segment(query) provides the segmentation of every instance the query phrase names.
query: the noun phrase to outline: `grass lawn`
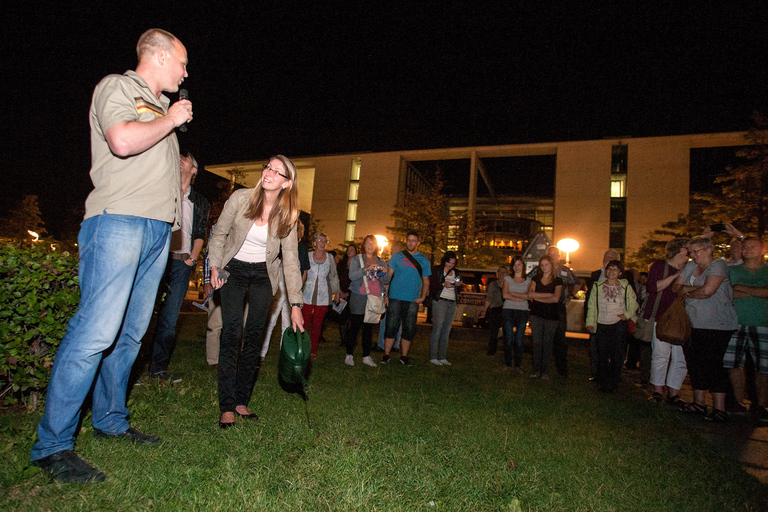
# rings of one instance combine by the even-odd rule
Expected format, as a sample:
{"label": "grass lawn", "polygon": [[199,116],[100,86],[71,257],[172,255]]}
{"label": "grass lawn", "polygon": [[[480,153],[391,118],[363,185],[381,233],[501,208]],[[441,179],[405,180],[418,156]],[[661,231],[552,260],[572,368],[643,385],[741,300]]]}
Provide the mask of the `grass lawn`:
{"label": "grass lawn", "polygon": [[205,315],[181,315],[178,344],[171,371],[184,379],[175,386],[153,383],[132,389],[129,403],[134,428],[163,437],[160,447],[136,446],[118,441],[94,439],[89,417],[85,419],[76,444],[77,452],[108,475],[105,483],[89,485],[66,485],[49,482],[37,468],[28,468],[28,457],[41,411],[28,415],[16,412],[0,413],[0,510],[281,510],[285,511],[350,510],[501,511],[531,510],[638,511],[768,511],[768,489],[689,430],[671,408],[649,406],[643,393],[626,381],[616,394],[602,396],[587,381],[589,366],[582,343],[571,355],[572,377],[566,384],[553,373],[551,381],[530,380],[530,354],[525,354],[523,376],[506,372],[501,357],[489,358],[485,355],[485,332],[454,327],[448,355],[454,366],[437,368],[427,362],[430,326],[419,325],[412,355],[414,367],[393,364],[371,368],[362,365],[359,345],[354,368],[345,366],[335,324],[329,325],[310,379],[309,402],[310,430],[301,398],[284,393],[277,384],[277,341],[273,345],[252,396],[251,407],[261,418],[256,422],[240,420],[235,428],[219,430],[215,373],[207,367],[204,355]]}

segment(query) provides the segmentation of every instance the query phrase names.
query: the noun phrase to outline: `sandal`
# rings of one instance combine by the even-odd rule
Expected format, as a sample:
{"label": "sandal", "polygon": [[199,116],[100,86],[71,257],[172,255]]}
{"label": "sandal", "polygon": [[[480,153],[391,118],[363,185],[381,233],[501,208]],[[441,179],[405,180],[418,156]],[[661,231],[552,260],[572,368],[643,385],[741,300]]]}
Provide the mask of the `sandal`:
{"label": "sandal", "polygon": [[684,413],[700,415],[705,415],[707,412],[707,407],[696,403],[686,403],[681,400],[682,404],[679,406],[679,410]]}
{"label": "sandal", "polygon": [[652,403],[661,403],[663,400],[661,393],[655,392],[649,397],[648,401]]}
{"label": "sandal", "polygon": [[728,415],[725,411],[713,408],[712,412],[704,417],[705,420],[714,422],[715,423],[724,423],[728,421]]}
{"label": "sandal", "polygon": [[680,395],[676,395],[672,396],[668,396],[665,402],[669,405],[675,406],[679,408],[684,406],[687,404],[678,396]]}

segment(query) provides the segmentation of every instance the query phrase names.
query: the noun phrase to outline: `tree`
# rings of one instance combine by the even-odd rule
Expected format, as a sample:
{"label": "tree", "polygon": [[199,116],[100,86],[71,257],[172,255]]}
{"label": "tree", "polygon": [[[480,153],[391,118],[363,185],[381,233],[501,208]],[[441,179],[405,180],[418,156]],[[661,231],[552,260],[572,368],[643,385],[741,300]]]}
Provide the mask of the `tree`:
{"label": "tree", "polygon": [[443,182],[438,171],[431,181],[433,187],[432,191],[408,193],[405,199],[405,204],[396,206],[392,214],[395,225],[387,228],[394,236],[404,240],[408,231],[414,230],[418,232],[421,244],[419,250],[424,253],[429,253],[431,264],[435,263],[447,249],[449,223],[450,219],[447,204],[447,197],[442,193]]}
{"label": "tree", "polygon": [[46,233],[39,206],[37,195],[27,195],[13,207],[11,209],[6,217],[0,220],[0,232],[4,236],[12,239],[22,244],[26,241],[31,242],[35,237],[27,231],[32,231],[37,233],[41,239]]}
{"label": "tree", "polygon": [[763,238],[768,228],[768,118],[760,113],[754,113],[751,127],[745,137],[748,146],[737,151],[736,155],[742,159],[742,164],[736,167],[729,167],[725,174],[716,178],[714,183],[721,186],[721,194],[697,196],[707,204],[702,211],[707,218],[728,221],[737,226],[743,233],[754,233]]}
{"label": "tree", "polygon": [[[653,261],[664,258],[664,247],[667,241],[676,237],[691,238],[700,235],[708,225],[722,221],[732,223],[743,233],[755,233],[762,238],[768,228],[768,117],[756,112],[752,119],[752,126],[745,136],[746,147],[736,151],[736,155],[741,158],[743,163],[735,167],[728,167],[723,175],[717,177],[714,182],[721,189],[719,193],[703,194],[693,194],[689,215],[680,215],[677,220],[664,223],[661,228],[650,233],[639,249],[628,258],[627,264],[639,268],[647,268]],[[714,235],[716,257],[727,255],[730,239],[724,235]]]}

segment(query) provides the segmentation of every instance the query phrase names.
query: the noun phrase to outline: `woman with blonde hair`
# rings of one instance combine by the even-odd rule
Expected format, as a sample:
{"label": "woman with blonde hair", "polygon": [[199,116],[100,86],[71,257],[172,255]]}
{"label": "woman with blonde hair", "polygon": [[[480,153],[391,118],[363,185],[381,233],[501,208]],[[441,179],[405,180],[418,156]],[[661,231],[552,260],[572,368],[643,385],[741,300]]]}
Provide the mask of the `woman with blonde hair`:
{"label": "woman with blonde hair", "polygon": [[[235,424],[235,413],[241,417],[254,420],[259,418],[248,407],[256,377],[261,347],[261,334],[267,318],[271,301],[278,288],[280,273],[281,253],[293,329],[303,330],[301,284],[297,248],[296,223],[299,212],[296,168],[286,156],[276,155],[264,167],[261,179],[253,189],[241,189],[234,192],[225,204],[209,244],[209,258],[211,269],[211,284],[217,289],[221,287],[222,329],[218,368],[218,381],[220,417],[219,426],[224,429]],[[249,308],[243,337],[244,302],[247,296]]]}
{"label": "woman with blonde hair", "polygon": [[323,321],[328,308],[336,295],[335,302],[339,303],[339,283],[334,256],[325,251],[328,241],[326,233],[316,232],[313,237],[314,250],[309,253],[310,267],[306,277],[303,292],[304,307],[302,312],[305,324],[310,331],[311,347],[311,358],[316,360],[319,343],[322,332]]}

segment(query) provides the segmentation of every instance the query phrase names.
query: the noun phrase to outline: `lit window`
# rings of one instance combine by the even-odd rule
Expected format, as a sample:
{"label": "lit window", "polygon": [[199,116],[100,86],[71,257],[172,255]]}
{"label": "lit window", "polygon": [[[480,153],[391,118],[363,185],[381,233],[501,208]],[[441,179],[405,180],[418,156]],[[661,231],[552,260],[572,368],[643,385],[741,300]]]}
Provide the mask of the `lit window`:
{"label": "lit window", "polygon": [[626,185],[626,180],[624,176],[617,178],[614,174],[614,177],[611,181],[611,198],[617,198],[626,197],[626,190],[625,183]]}
{"label": "lit window", "polygon": [[[357,207],[357,203],[349,203],[348,205],[347,216],[347,221],[355,221],[356,219]],[[351,240],[349,237],[347,240]]]}
{"label": "lit window", "polygon": [[349,200],[352,201],[357,201],[358,199],[359,182],[351,182],[349,188]]}
{"label": "lit window", "polygon": [[346,225],[345,240],[350,241],[354,240],[355,234],[355,223],[349,221]]}

